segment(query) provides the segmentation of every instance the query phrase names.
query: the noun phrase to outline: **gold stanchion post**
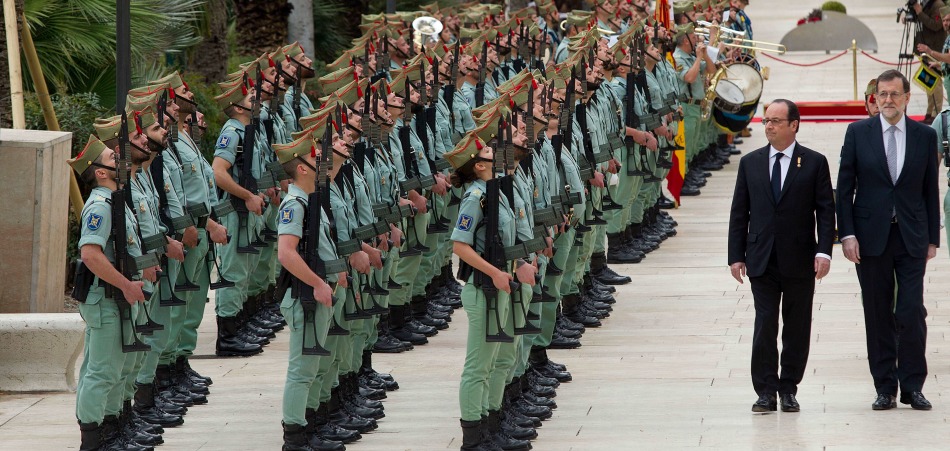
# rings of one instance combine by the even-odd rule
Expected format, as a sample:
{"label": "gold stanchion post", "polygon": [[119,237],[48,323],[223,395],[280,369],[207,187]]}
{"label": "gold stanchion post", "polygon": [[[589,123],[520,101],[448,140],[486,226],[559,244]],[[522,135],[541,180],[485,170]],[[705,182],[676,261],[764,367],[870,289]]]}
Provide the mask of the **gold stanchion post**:
{"label": "gold stanchion post", "polygon": [[858,100],[858,86],[857,63],[857,53],[856,40],[853,39],[851,48],[853,60],[852,62],[853,66],[853,86],[854,100]]}

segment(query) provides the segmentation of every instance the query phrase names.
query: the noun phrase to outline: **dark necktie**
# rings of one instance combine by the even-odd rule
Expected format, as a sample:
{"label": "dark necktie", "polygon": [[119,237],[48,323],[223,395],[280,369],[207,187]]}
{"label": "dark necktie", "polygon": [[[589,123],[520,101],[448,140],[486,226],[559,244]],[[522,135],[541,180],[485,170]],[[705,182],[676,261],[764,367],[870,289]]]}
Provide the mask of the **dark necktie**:
{"label": "dark necktie", "polygon": [[781,192],[782,188],[781,171],[781,166],[780,161],[783,156],[783,153],[777,153],[775,157],[775,161],[773,165],[771,178],[771,182],[773,195],[773,199],[778,202]]}

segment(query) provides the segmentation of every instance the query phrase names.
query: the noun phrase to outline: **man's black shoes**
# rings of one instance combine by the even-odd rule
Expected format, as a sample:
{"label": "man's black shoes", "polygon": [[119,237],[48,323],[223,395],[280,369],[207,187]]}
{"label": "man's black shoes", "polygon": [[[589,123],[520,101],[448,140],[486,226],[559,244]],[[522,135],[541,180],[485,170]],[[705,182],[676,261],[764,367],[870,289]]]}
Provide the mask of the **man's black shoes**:
{"label": "man's black shoes", "polygon": [[881,393],[879,393],[876,398],[872,405],[872,410],[887,410],[891,409],[896,408],[895,396]]}
{"label": "man's black shoes", "polygon": [[773,392],[772,394],[764,394],[760,395],[756,402],[752,405],[752,412],[757,413],[764,413],[777,411],[777,401],[776,396]]}
{"label": "man's black shoes", "polygon": [[787,393],[780,395],[781,408],[783,412],[800,412],[800,406],[794,394]]}
{"label": "man's black shoes", "polygon": [[929,410],[933,409],[931,404],[920,391],[916,391],[908,393],[904,392],[901,393],[900,402],[903,404],[909,404],[914,410]]}

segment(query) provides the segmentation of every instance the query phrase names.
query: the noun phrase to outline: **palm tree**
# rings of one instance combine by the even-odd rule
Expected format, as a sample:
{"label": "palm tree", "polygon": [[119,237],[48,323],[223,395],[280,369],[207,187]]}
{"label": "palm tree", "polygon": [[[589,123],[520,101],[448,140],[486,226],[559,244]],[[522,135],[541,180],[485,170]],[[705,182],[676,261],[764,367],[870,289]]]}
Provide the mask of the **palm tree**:
{"label": "palm tree", "polygon": [[[115,95],[115,0],[24,0],[24,13],[31,30],[44,76],[52,89],[59,93],[96,92],[104,105],[114,104]],[[176,55],[199,41],[195,31],[195,24],[203,9],[203,0],[136,0],[131,2],[131,40],[133,85],[140,84],[165,70],[165,60],[168,55]],[[30,87],[28,76],[25,82]]]}
{"label": "palm tree", "polygon": [[[0,128],[12,128],[11,94],[6,37],[6,33],[0,33]],[[21,14],[23,10],[23,0],[15,0],[14,3],[17,17],[18,31],[22,28],[22,21]],[[4,16],[0,14],[0,20]]]}
{"label": "palm tree", "polygon": [[197,72],[202,74],[206,83],[212,83],[222,80],[227,75],[229,51],[227,35],[229,19],[227,0],[207,0],[204,7],[204,13],[198,28],[203,39],[200,43],[189,51],[191,67]]}
{"label": "palm tree", "polygon": [[257,56],[275,50],[278,46],[287,45],[287,18],[290,13],[290,8],[287,0],[271,0],[267,1],[253,0],[233,0],[236,23],[237,46],[241,53]]}

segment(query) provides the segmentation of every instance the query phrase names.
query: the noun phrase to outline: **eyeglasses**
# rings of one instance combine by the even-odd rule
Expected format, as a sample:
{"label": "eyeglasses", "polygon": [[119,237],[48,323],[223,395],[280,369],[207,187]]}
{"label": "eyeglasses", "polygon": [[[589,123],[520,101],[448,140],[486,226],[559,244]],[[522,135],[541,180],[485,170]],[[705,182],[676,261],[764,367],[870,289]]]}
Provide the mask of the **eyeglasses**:
{"label": "eyeglasses", "polygon": [[877,96],[882,99],[894,98],[895,99],[900,97],[901,96],[907,94],[904,92],[898,92],[894,91],[896,92],[879,92],[878,91]]}
{"label": "eyeglasses", "polygon": [[764,118],[761,121],[764,126],[768,126],[770,123],[777,126],[781,124],[783,122],[790,122],[790,119]]}

